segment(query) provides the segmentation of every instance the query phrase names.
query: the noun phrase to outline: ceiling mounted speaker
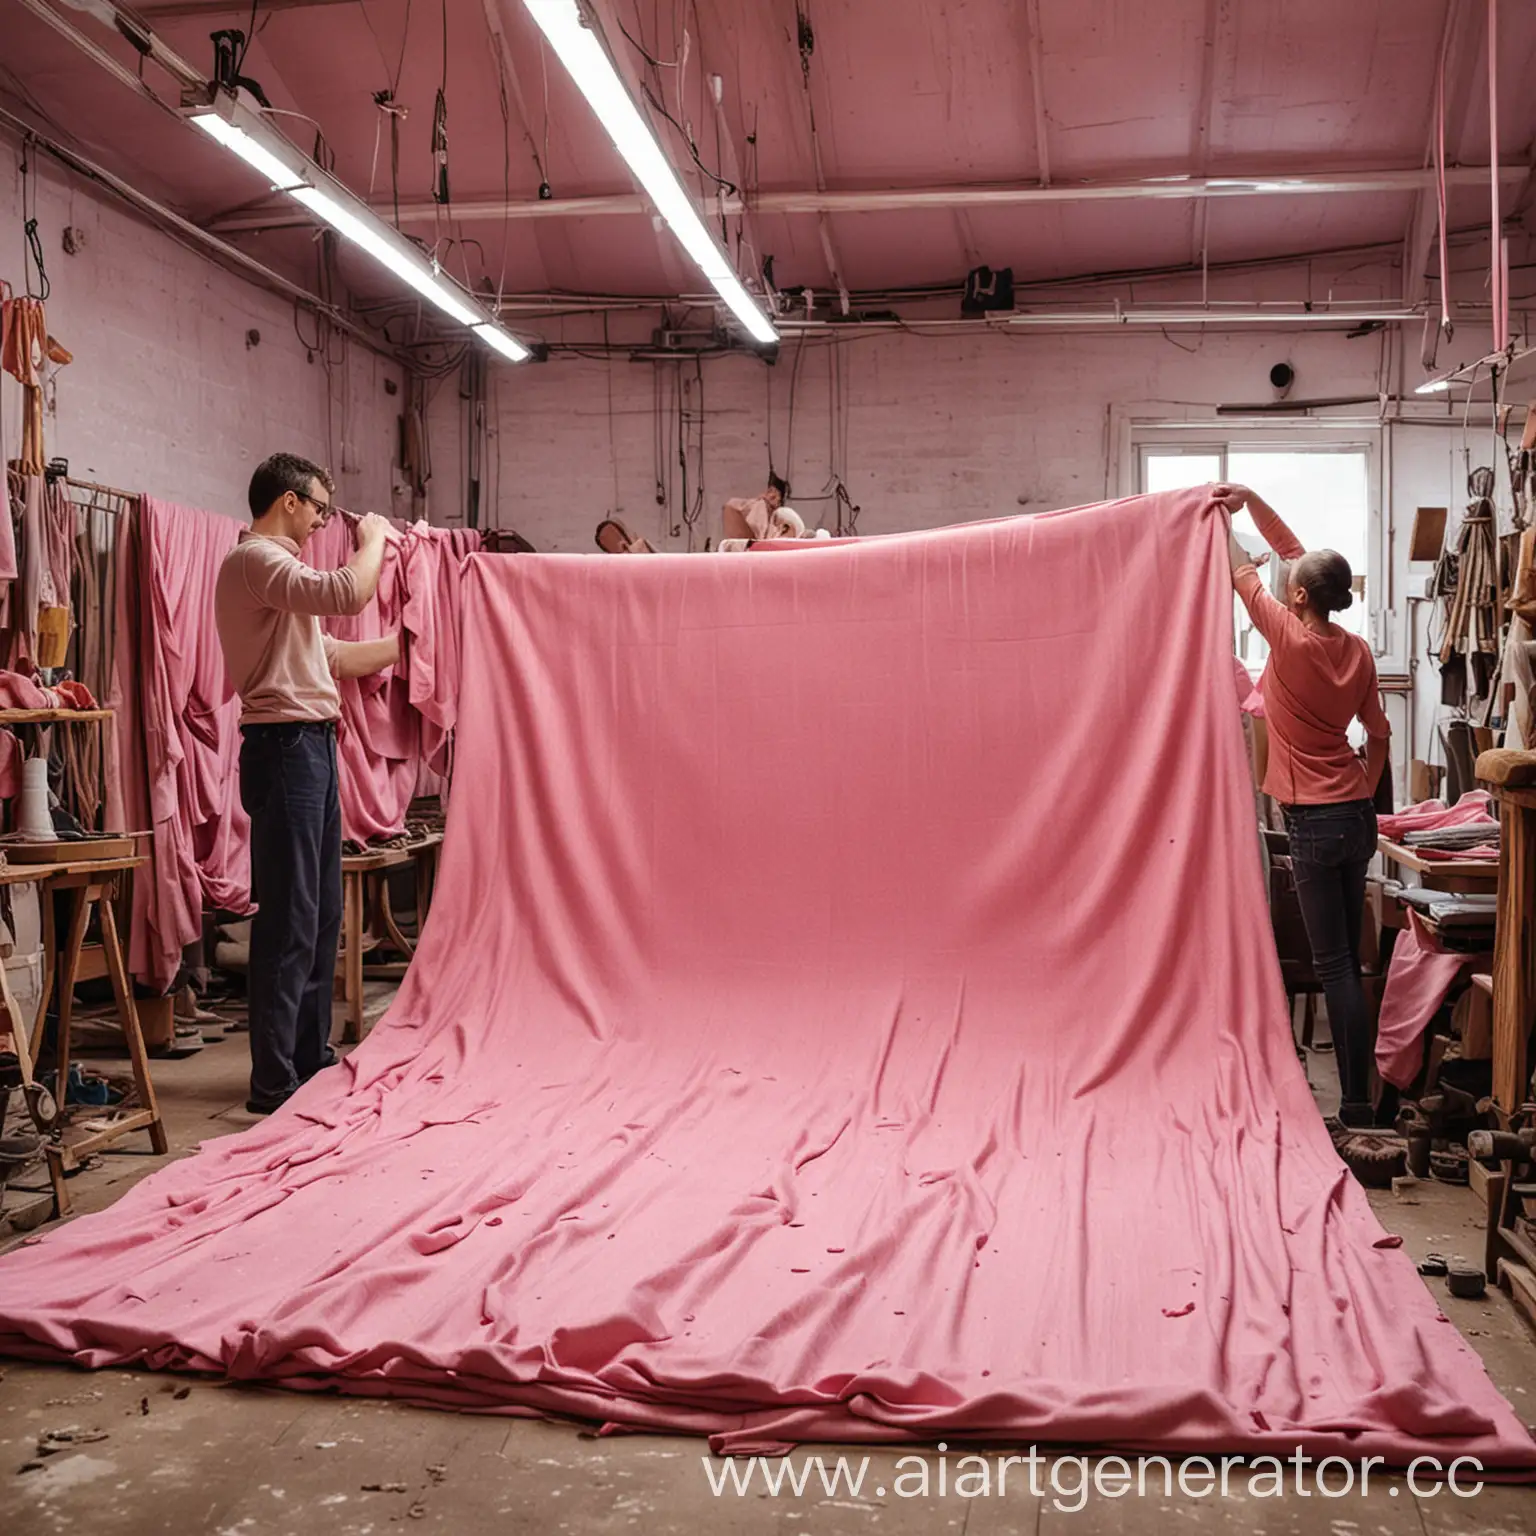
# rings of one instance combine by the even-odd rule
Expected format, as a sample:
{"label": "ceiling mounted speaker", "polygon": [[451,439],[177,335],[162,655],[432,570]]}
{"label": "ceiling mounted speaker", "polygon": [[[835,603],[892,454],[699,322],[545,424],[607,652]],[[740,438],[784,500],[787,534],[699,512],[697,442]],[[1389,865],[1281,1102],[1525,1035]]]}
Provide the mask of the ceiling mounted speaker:
{"label": "ceiling mounted speaker", "polygon": [[1269,372],[1269,380],[1276,392],[1277,398],[1284,398],[1289,392],[1295,382],[1295,371],[1288,362],[1282,362],[1274,365]]}

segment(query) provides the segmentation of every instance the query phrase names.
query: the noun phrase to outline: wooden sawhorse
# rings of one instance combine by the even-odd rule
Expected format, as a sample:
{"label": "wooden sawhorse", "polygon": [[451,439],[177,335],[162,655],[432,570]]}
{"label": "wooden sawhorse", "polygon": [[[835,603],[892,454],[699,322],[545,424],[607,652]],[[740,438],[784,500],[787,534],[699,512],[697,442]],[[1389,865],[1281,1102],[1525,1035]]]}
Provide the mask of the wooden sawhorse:
{"label": "wooden sawhorse", "polygon": [[[42,988],[29,1041],[7,986],[4,1001],[13,1024],[23,1082],[31,1082],[50,1004],[58,992],[56,1100],[59,1119],[46,1150],[58,1216],[70,1214],[71,1204],[65,1179],[88,1157],[132,1132],[147,1130],[154,1153],[164,1155],[168,1147],[116,924],[115,900],[121,875],[144,864],[142,857],[127,857],[105,860],[0,866],[0,884],[39,883],[44,950]],[[64,1124],[71,1049],[74,994],[91,906],[98,906],[104,956],[141,1106],[112,1119],[110,1124],[82,1136],[70,1137]],[[59,891],[69,892],[71,908],[65,945],[59,948],[52,896]]]}

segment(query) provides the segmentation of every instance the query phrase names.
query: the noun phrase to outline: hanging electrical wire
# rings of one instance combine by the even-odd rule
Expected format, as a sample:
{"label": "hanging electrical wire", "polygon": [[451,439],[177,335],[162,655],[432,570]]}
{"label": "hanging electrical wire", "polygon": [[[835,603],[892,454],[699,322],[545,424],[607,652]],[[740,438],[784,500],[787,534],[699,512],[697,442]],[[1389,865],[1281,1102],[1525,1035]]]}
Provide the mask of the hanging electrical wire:
{"label": "hanging electrical wire", "polygon": [[434,200],[438,205],[447,205],[451,202],[449,178],[446,93],[448,65],[448,0],[442,0],[442,65],[441,80],[435,99],[431,143],[435,170],[432,192]]}
{"label": "hanging electrical wire", "polygon": [[[612,509],[615,514],[620,510],[621,496],[613,392],[613,366],[609,363],[604,365],[611,470],[613,483],[613,496]],[[607,314],[602,317],[603,337],[605,348],[609,345],[609,327]]]}
{"label": "hanging electrical wire", "polygon": [[23,225],[25,252],[23,270],[25,291],[28,297],[47,302],[51,294],[51,282],[47,273],[44,252],[38,231],[36,171],[30,156],[33,140],[31,134],[24,136],[20,167]]}

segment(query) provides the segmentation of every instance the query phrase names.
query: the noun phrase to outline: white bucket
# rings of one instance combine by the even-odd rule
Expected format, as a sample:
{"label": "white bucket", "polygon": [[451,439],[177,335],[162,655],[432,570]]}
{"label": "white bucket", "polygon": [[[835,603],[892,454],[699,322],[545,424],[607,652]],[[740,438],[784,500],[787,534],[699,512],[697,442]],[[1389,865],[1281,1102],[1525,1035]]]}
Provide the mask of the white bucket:
{"label": "white bucket", "polygon": [[56,837],[50,810],[48,782],[48,760],[42,756],[26,759],[23,765],[23,778],[16,832],[17,837],[25,840],[50,841]]}

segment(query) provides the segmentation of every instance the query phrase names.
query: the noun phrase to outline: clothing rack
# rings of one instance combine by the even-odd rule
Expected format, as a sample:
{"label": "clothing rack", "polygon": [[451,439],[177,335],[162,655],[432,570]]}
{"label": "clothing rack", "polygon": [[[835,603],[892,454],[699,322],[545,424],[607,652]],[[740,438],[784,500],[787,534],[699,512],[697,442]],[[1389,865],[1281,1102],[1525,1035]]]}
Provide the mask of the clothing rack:
{"label": "clothing rack", "polygon": [[[117,614],[120,586],[119,551],[124,518],[132,516],[140,500],[138,493],[65,474],[54,477],[63,484],[77,516],[71,600],[75,620],[65,663],[103,705],[113,692],[118,632]],[[96,761],[87,763],[78,743],[66,743],[66,751],[76,758],[70,765],[77,799],[76,814],[89,827],[100,821],[109,773],[108,753],[117,751],[115,730],[103,730],[95,736]]]}

